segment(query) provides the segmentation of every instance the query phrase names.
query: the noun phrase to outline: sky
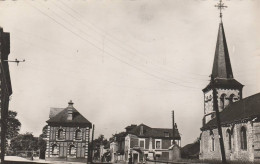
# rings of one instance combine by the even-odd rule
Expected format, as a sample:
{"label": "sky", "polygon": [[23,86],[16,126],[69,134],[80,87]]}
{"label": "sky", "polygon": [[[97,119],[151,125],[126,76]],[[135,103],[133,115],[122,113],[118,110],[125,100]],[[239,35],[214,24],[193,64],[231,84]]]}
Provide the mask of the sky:
{"label": "sky", "polygon": [[[22,124],[21,133],[32,132],[35,136],[39,135],[48,118],[51,107],[67,107],[70,99],[74,102],[74,107],[91,122],[95,125],[95,137],[104,134],[107,139],[113,134],[125,131],[125,127],[131,124],[139,124],[143,123],[154,128],[172,128],[171,110],[175,110],[175,119],[182,138],[182,146],[192,142],[199,137],[203,114],[203,94],[202,90],[209,82],[209,75],[211,74],[219,24],[219,12],[215,6],[219,2],[216,0],[73,0],[20,0],[18,1],[0,1],[0,26],[11,35],[11,49],[9,60],[17,59],[26,61],[17,65],[13,63],[9,63],[13,92],[10,103],[9,109],[18,112],[18,118]],[[223,20],[234,77],[245,86],[243,90],[243,96],[246,97],[258,93],[260,89],[259,67],[260,51],[260,24],[259,20],[260,12],[260,0],[224,0],[224,2],[229,7],[223,11]]]}

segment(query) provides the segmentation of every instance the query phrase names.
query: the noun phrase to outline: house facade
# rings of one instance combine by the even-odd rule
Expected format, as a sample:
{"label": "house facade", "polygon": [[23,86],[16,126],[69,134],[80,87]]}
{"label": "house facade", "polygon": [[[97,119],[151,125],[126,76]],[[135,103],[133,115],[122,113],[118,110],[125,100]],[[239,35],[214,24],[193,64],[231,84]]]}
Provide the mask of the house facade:
{"label": "house facade", "polygon": [[73,102],[71,100],[67,108],[51,108],[49,118],[47,122],[48,126],[47,141],[46,155],[46,160],[53,161],[70,161],[87,162],[88,158],[89,144],[89,139],[90,129],[92,128],[92,124],[76,110],[73,106]]}
{"label": "house facade", "polygon": [[[221,160],[221,155],[215,111],[218,109],[220,113],[220,119],[223,136],[225,153],[227,160],[231,160],[256,161],[260,159],[260,93],[244,98],[242,96],[242,91],[243,85],[234,79],[224,30],[223,24],[221,21],[219,28],[214,60],[210,83],[203,89],[204,95],[204,110],[203,125],[201,129],[200,152],[200,159],[206,159],[210,160],[212,159]],[[213,101],[213,90],[216,90],[216,101]]]}
{"label": "house facade", "polygon": [[[8,61],[7,63],[9,52],[10,54],[10,34],[3,31],[3,28],[0,27],[0,105],[0,115],[1,125],[0,129],[1,133],[1,141],[3,141],[5,140],[6,132],[7,121],[9,104],[9,99],[12,93],[12,89],[10,75]],[[6,145],[5,142],[1,142],[1,158],[2,162],[4,159],[5,149]]]}
{"label": "house facade", "polygon": [[[133,125],[126,127],[126,132],[122,134],[121,140],[117,140],[117,142],[112,144],[113,146],[117,144],[116,151],[117,149],[117,157],[111,157],[114,158],[128,162],[137,163],[145,161],[148,157],[150,159],[165,160],[169,160],[170,156],[170,148],[173,144],[173,130],[164,128],[152,128],[143,124],[137,125]],[[180,146],[181,142],[181,138],[178,130],[176,126],[174,136],[176,145]]]}

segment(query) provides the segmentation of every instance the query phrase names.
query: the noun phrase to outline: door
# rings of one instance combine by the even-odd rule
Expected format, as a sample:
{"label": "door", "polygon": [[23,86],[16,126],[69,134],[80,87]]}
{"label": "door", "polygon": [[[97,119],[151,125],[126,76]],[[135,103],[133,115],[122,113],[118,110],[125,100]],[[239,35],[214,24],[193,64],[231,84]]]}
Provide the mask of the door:
{"label": "door", "polygon": [[133,154],[133,163],[136,164],[138,163],[138,154]]}

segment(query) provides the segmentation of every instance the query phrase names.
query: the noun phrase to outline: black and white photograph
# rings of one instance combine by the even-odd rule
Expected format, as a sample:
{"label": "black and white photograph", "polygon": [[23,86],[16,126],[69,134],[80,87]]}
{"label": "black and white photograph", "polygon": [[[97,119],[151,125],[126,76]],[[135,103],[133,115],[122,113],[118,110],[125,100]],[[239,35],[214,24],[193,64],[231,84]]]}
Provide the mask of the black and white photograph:
{"label": "black and white photograph", "polygon": [[0,147],[0,164],[84,164],[195,164],[260,164],[260,0],[255,0],[0,0]]}

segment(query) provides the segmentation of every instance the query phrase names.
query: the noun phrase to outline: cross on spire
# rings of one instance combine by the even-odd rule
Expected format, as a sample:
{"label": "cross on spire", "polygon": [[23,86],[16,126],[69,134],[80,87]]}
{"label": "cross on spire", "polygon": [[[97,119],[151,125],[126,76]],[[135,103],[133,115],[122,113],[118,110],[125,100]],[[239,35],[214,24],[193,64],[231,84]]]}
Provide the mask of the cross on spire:
{"label": "cross on spire", "polygon": [[219,3],[216,5],[214,6],[217,7],[220,11],[220,19],[222,23],[222,9],[226,8],[228,7],[223,4],[225,3],[222,3],[222,0],[219,0]]}

